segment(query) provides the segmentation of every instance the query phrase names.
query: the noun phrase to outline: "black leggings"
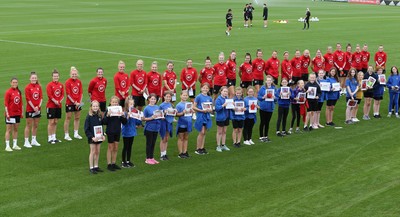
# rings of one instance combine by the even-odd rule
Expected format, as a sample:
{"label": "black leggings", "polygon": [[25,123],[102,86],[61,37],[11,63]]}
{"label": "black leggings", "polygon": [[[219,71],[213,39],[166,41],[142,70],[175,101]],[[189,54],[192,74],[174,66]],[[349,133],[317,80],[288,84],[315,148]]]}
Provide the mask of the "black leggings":
{"label": "black leggings", "polygon": [[269,124],[272,116],[272,112],[268,112],[266,111],[260,110],[260,119],[259,131],[260,137],[268,137]]}
{"label": "black leggings", "polygon": [[146,157],[147,159],[152,158],[154,158],[154,151],[156,140],[157,140],[158,132],[147,131],[147,129],[144,134],[145,134],[146,140]]}
{"label": "black leggings", "polygon": [[134,139],[134,137],[123,137],[123,141],[122,158],[122,162],[130,162],[131,155],[132,151],[132,147]]}
{"label": "black leggings", "polygon": [[282,122],[282,131],[286,131],[286,124],[289,111],[289,108],[287,108],[279,107],[278,110],[277,128],[277,132],[278,131],[280,130],[280,126]]}
{"label": "black leggings", "polygon": [[306,27],[306,25],[308,30],[309,26],[309,19],[305,19],[304,21],[304,25],[303,29],[307,28]]}
{"label": "black leggings", "polygon": [[244,125],[243,132],[244,141],[250,140],[252,136],[252,134],[254,123],[254,119],[247,119],[247,117],[244,121]]}
{"label": "black leggings", "polygon": [[291,124],[291,128],[293,128],[294,123],[297,118],[297,125],[295,126],[299,127],[300,125],[300,105],[298,104],[293,104],[291,105],[292,109],[292,115]]}

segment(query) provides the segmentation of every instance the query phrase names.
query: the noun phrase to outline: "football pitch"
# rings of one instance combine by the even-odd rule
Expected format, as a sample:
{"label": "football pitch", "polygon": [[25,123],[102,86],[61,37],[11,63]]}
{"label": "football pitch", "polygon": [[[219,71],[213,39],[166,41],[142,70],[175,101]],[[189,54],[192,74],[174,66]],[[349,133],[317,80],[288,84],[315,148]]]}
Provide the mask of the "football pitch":
{"label": "football pitch", "polygon": [[[47,120],[42,116],[37,139],[43,146],[30,149],[23,148],[24,118],[19,129],[19,144],[21,151],[5,152],[4,139],[0,149],[0,216],[241,216],[278,216],[293,217],[328,216],[371,217],[400,216],[400,172],[399,119],[387,117],[388,92],[385,93],[380,112],[383,118],[360,122],[353,125],[345,125],[345,98],[341,97],[337,104],[333,119],[342,129],[326,128],[280,138],[275,136],[277,107],[274,112],[269,131],[271,143],[258,143],[258,122],[254,128],[253,138],[255,145],[233,149],[231,136],[232,126],[228,128],[227,145],[231,148],[230,152],[216,153],[215,148],[216,121],[206,137],[208,155],[200,156],[194,154],[197,132],[191,132],[189,142],[190,159],[179,159],[175,137],[169,140],[168,154],[171,160],[155,165],[145,165],[145,138],[140,128],[134,142],[132,158],[137,167],[90,176],[88,169],[89,147],[85,139],[51,145],[47,143]],[[395,65],[400,66],[399,7],[324,2],[307,0],[269,0],[269,24],[267,29],[262,27],[262,6],[255,5],[253,28],[243,28],[243,7],[247,1],[209,0],[128,0],[68,1],[56,0],[24,1],[2,0],[0,6],[0,87],[3,99],[12,77],[18,77],[21,91],[29,81],[29,72],[36,71],[43,89],[51,79],[51,72],[56,67],[60,72],[60,82],[68,79],[71,65],[78,68],[83,85],[85,106],[82,112],[80,135],[84,136],[83,125],[88,109],[87,84],[95,75],[96,68],[103,67],[108,80],[107,101],[114,93],[113,77],[119,60],[126,61],[126,72],[133,71],[137,59],[143,59],[148,72],[152,61],[159,61],[159,72],[164,72],[167,59],[175,62],[175,72],[179,74],[187,58],[192,58],[198,71],[204,67],[204,60],[208,55],[216,64],[219,52],[224,51],[227,58],[231,50],[236,50],[238,65],[244,62],[244,54],[249,51],[254,57],[257,47],[264,50],[264,60],[269,58],[273,50],[277,50],[281,61],[284,50],[288,50],[292,59],[295,50],[309,49],[313,58],[318,48],[325,54],[327,45],[334,46],[341,41],[343,49],[348,42],[354,45],[367,43],[372,56],[370,65],[379,44],[383,44],[388,55],[388,67]],[[306,7],[310,7],[312,17],[318,17],[320,21],[310,23],[310,30],[302,30],[303,24],[296,20],[304,15]],[[230,37],[225,35],[225,14],[230,7],[233,11],[233,29]],[[107,144],[103,142],[100,155],[100,167],[106,170],[106,156]],[[58,125],[57,137],[63,138],[62,120]],[[155,157],[159,156],[159,137],[156,144]],[[273,23],[274,20],[288,20],[288,24]],[[324,105],[320,121],[325,124]],[[362,101],[357,118],[362,117]],[[4,135],[5,123],[0,129],[0,135]],[[121,140],[117,162],[120,162]],[[4,107],[0,106],[0,113],[4,115]],[[44,106],[48,96],[44,93]]]}

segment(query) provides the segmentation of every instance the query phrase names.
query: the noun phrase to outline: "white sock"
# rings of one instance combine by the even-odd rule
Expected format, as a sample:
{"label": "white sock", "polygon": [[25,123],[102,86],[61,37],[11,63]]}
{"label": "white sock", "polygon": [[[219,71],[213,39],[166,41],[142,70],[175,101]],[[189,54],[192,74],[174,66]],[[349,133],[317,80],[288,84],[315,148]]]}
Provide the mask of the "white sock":
{"label": "white sock", "polygon": [[74,135],[78,135],[78,130],[74,130]]}
{"label": "white sock", "polygon": [[52,139],[52,135],[49,135],[48,137],[48,141],[51,141]]}
{"label": "white sock", "polygon": [[65,133],[65,137],[69,137],[69,133],[67,133],[69,132]]}
{"label": "white sock", "polygon": [[36,136],[32,136],[32,141],[36,141]]}
{"label": "white sock", "polygon": [[29,138],[25,138],[25,143],[29,143]]}
{"label": "white sock", "polygon": [[17,139],[13,139],[13,146],[16,146],[17,144]]}
{"label": "white sock", "polygon": [[379,113],[374,113],[374,115],[379,115]]}
{"label": "white sock", "polygon": [[167,151],[163,151],[162,153],[161,151],[161,156],[163,156],[167,154]]}
{"label": "white sock", "polygon": [[56,134],[52,134],[52,140],[56,140]]}
{"label": "white sock", "polygon": [[6,142],[6,147],[10,147],[10,141],[8,140],[4,141]]}
{"label": "white sock", "polygon": [[390,115],[393,113],[391,112],[387,113]]}

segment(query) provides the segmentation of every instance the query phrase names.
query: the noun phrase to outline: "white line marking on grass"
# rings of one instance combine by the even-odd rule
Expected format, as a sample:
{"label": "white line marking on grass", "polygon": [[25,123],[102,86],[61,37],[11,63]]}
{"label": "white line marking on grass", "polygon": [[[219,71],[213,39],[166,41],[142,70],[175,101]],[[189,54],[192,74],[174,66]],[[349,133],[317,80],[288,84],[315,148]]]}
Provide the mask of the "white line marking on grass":
{"label": "white line marking on grass", "polygon": [[[186,63],[186,61],[168,59],[157,57],[139,55],[109,51],[99,50],[95,49],[83,48],[66,46],[58,45],[47,44],[41,43],[37,43],[20,41],[8,40],[0,39],[0,42],[10,43],[19,44],[29,45],[46,47],[55,48],[67,49],[72,50],[84,51],[97,53],[101,53],[114,55],[129,56],[129,57],[144,58],[154,60],[160,60],[177,62],[182,63]],[[200,63],[196,63],[192,63],[196,65],[201,65]]]}

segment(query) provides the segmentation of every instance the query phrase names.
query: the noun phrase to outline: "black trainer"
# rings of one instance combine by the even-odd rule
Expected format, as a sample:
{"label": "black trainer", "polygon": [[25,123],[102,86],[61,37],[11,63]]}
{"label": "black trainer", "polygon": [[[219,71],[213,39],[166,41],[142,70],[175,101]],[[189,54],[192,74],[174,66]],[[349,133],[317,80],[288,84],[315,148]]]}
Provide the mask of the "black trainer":
{"label": "black trainer", "polygon": [[112,164],[112,167],[116,170],[121,170],[121,169],[118,165],[114,164]]}
{"label": "black trainer", "polygon": [[190,157],[188,153],[189,152],[186,152],[182,154],[186,156],[186,158],[189,158]]}
{"label": "black trainer", "polygon": [[284,136],[280,133],[282,132],[278,132],[275,134],[279,137],[283,137]]}
{"label": "black trainer", "polygon": [[202,149],[201,150],[203,154],[208,154],[207,150],[204,148]]}
{"label": "black trainer", "polygon": [[128,161],[127,160],[127,164],[131,167],[135,167],[135,166],[132,162]]}
{"label": "black trainer", "polygon": [[130,167],[126,162],[122,162],[121,165],[122,168],[129,168]]}
{"label": "black trainer", "polygon": [[234,143],[233,146],[237,148],[240,148],[241,147],[240,143]]}
{"label": "black trainer", "polygon": [[267,137],[265,137],[264,140],[264,142],[269,143],[267,142],[271,142],[271,140]]}
{"label": "black trainer", "polygon": [[89,169],[90,174],[97,174],[97,171],[93,168],[91,169]]}
{"label": "black trainer", "polygon": [[112,172],[116,171],[115,170],[115,168],[111,165],[113,164],[108,164],[107,169]]}
{"label": "black trainer", "polygon": [[97,172],[105,172],[103,170],[98,167],[94,167],[94,168],[96,171]]}

